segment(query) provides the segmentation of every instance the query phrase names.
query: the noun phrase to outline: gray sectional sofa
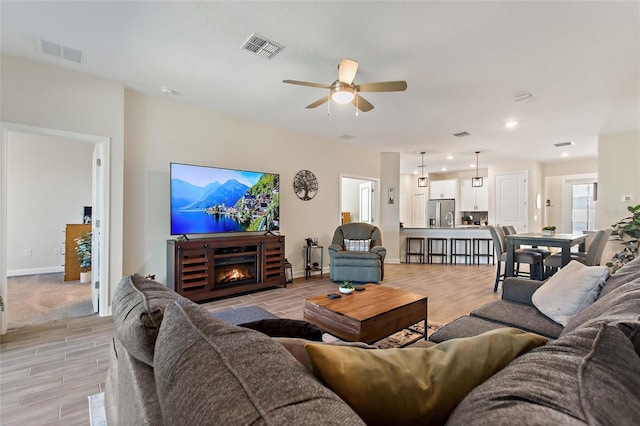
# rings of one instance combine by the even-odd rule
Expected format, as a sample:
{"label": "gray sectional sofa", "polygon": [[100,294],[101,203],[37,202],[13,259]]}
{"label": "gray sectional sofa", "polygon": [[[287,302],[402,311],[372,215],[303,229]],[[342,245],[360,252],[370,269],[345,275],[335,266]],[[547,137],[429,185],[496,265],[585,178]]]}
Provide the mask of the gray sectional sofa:
{"label": "gray sectional sofa", "polygon": [[637,425],[640,421],[640,257],[620,269],[606,281],[595,302],[570,319],[564,327],[541,314],[532,303],[532,295],[545,282],[508,278],[504,283],[502,300],[489,303],[446,325],[431,336],[430,340],[437,343],[455,338],[473,336],[493,329],[509,326],[551,337],[550,342],[517,358],[501,371],[473,390],[458,406],[449,419],[447,425],[512,423],[508,419],[518,419],[513,424],[544,424]]}
{"label": "gray sectional sofa", "polygon": [[[113,301],[115,332],[105,393],[107,418],[110,425],[293,424],[353,425],[365,423],[346,403],[318,380],[275,339],[256,331],[233,325],[212,315],[202,307],[181,297],[160,284],[137,275],[122,278]],[[575,317],[564,328],[535,312],[530,300],[534,288],[541,284],[522,280],[507,280],[502,300],[485,306],[443,327],[434,335],[436,340],[467,336],[510,325],[552,337],[548,343],[522,355],[467,394],[448,419],[449,425],[544,424],[606,424],[625,425],[637,424],[640,414],[640,258],[620,270],[608,280],[598,300]]]}

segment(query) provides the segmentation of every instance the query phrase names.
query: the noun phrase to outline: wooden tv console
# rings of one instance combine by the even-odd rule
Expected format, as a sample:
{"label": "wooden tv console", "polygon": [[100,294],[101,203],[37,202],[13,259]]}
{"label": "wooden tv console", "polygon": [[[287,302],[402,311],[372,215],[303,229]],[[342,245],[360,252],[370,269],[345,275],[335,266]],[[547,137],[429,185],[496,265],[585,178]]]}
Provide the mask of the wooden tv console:
{"label": "wooden tv console", "polygon": [[[280,235],[243,235],[179,241],[175,240],[167,240],[167,286],[190,300],[199,301],[275,286],[286,286],[285,271],[285,237]],[[241,276],[237,275],[241,270]]]}

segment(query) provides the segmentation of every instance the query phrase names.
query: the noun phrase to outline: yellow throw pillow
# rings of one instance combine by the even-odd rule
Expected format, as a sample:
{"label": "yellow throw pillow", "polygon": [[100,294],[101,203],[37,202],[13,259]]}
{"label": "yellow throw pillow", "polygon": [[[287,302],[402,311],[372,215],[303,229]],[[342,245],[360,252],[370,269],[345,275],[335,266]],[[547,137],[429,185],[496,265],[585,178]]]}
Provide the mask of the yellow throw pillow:
{"label": "yellow throw pillow", "polygon": [[513,328],[499,328],[474,337],[453,339],[428,348],[400,348],[371,350],[309,343],[305,347],[313,365],[314,374],[347,403],[369,425],[390,425],[443,424],[461,400],[475,387],[483,382],[518,356],[547,342],[547,338]]}

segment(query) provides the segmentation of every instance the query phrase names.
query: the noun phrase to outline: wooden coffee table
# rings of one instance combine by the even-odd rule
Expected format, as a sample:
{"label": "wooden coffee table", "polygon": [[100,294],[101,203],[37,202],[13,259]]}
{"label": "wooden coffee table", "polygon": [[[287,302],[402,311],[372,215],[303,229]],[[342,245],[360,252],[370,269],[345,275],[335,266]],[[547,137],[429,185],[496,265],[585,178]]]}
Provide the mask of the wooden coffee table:
{"label": "wooden coffee table", "polygon": [[337,299],[330,299],[324,294],[308,298],[304,303],[304,320],[314,324],[333,335],[347,341],[358,341],[368,343],[372,343],[423,320],[424,326],[425,340],[427,335],[427,297],[419,294],[399,290],[381,285],[368,284],[363,286],[367,290],[354,292]]}

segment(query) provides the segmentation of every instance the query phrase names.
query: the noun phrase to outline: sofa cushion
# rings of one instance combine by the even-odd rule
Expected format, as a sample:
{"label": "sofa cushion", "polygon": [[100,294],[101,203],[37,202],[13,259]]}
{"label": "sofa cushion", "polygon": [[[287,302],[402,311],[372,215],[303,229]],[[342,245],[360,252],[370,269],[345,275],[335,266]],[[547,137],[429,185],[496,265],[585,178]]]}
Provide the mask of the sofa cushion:
{"label": "sofa cushion", "polygon": [[541,313],[533,306],[503,300],[499,300],[484,305],[470,313],[471,316],[483,318],[492,321],[501,323],[507,326],[511,326],[542,335],[553,338],[557,338],[562,331],[563,327]]}
{"label": "sofa cushion", "polygon": [[546,342],[546,338],[511,328],[501,328],[474,337],[455,339],[427,348],[402,348],[367,350],[356,348],[307,343],[306,349],[317,377],[341,397],[370,425],[392,425],[442,424],[461,399],[472,389],[509,363],[515,357]]}
{"label": "sofa cushion", "polygon": [[371,243],[371,239],[348,239],[344,238],[344,244],[345,250],[350,251],[362,252],[366,252],[370,250]]}
{"label": "sofa cushion", "polygon": [[451,322],[441,327],[428,338],[432,342],[437,343],[456,338],[476,336],[491,330],[507,327],[505,324],[484,319],[484,318],[468,316],[464,316],[458,318]]}
{"label": "sofa cushion", "polygon": [[230,324],[214,317],[203,308],[187,300],[179,300],[167,307],[156,345],[154,373],[159,396],[164,425],[226,424],[302,424],[306,425],[325,424],[363,424],[354,412],[330,390],[323,386],[278,343],[262,333]]}
{"label": "sofa cushion", "polygon": [[532,301],[539,311],[559,324],[566,325],[569,319],[577,314],[595,301],[609,274],[608,268],[603,266],[587,266],[577,261],[573,260],[555,274],[543,285],[536,290],[532,296]]}
{"label": "sofa cushion", "polygon": [[514,419],[519,425],[570,425],[583,424],[636,425],[640,416],[640,360],[624,331],[616,327],[600,322],[579,329],[572,333],[523,355],[470,393],[458,406],[449,419],[447,425],[490,424],[504,424],[506,419]]}
{"label": "sofa cushion", "polygon": [[158,332],[163,319],[164,309],[170,303],[182,297],[158,282],[147,279],[136,273],[122,278],[116,289],[113,299],[113,317],[115,328],[115,334],[130,355],[153,367],[154,348]]}
{"label": "sofa cushion", "polygon": [[304,339],[312,341],[322,341],[323,334],[323,330],[312,324],[306,321],[290,319],[266,319],[245,323],[239,324],[239,326],[255,330],[265,334],[271,337],[287,337]]}
{"label": "sofa cushion", "polygon": [[611,322],[636,321],[640,316],[640,280],[624,284],[614,289],[588,307],[568,322],[562,334],[566,334],[586,324],[591,321],[605,320]]}
{"label": "sofa cushion", "polygon": [[603,287],[601,292],[600,297],[604,296],[615,289],[623,285],[633,281],[640,282],[640,257],[637,258],[623,266],[623,267],[612,274]]}

